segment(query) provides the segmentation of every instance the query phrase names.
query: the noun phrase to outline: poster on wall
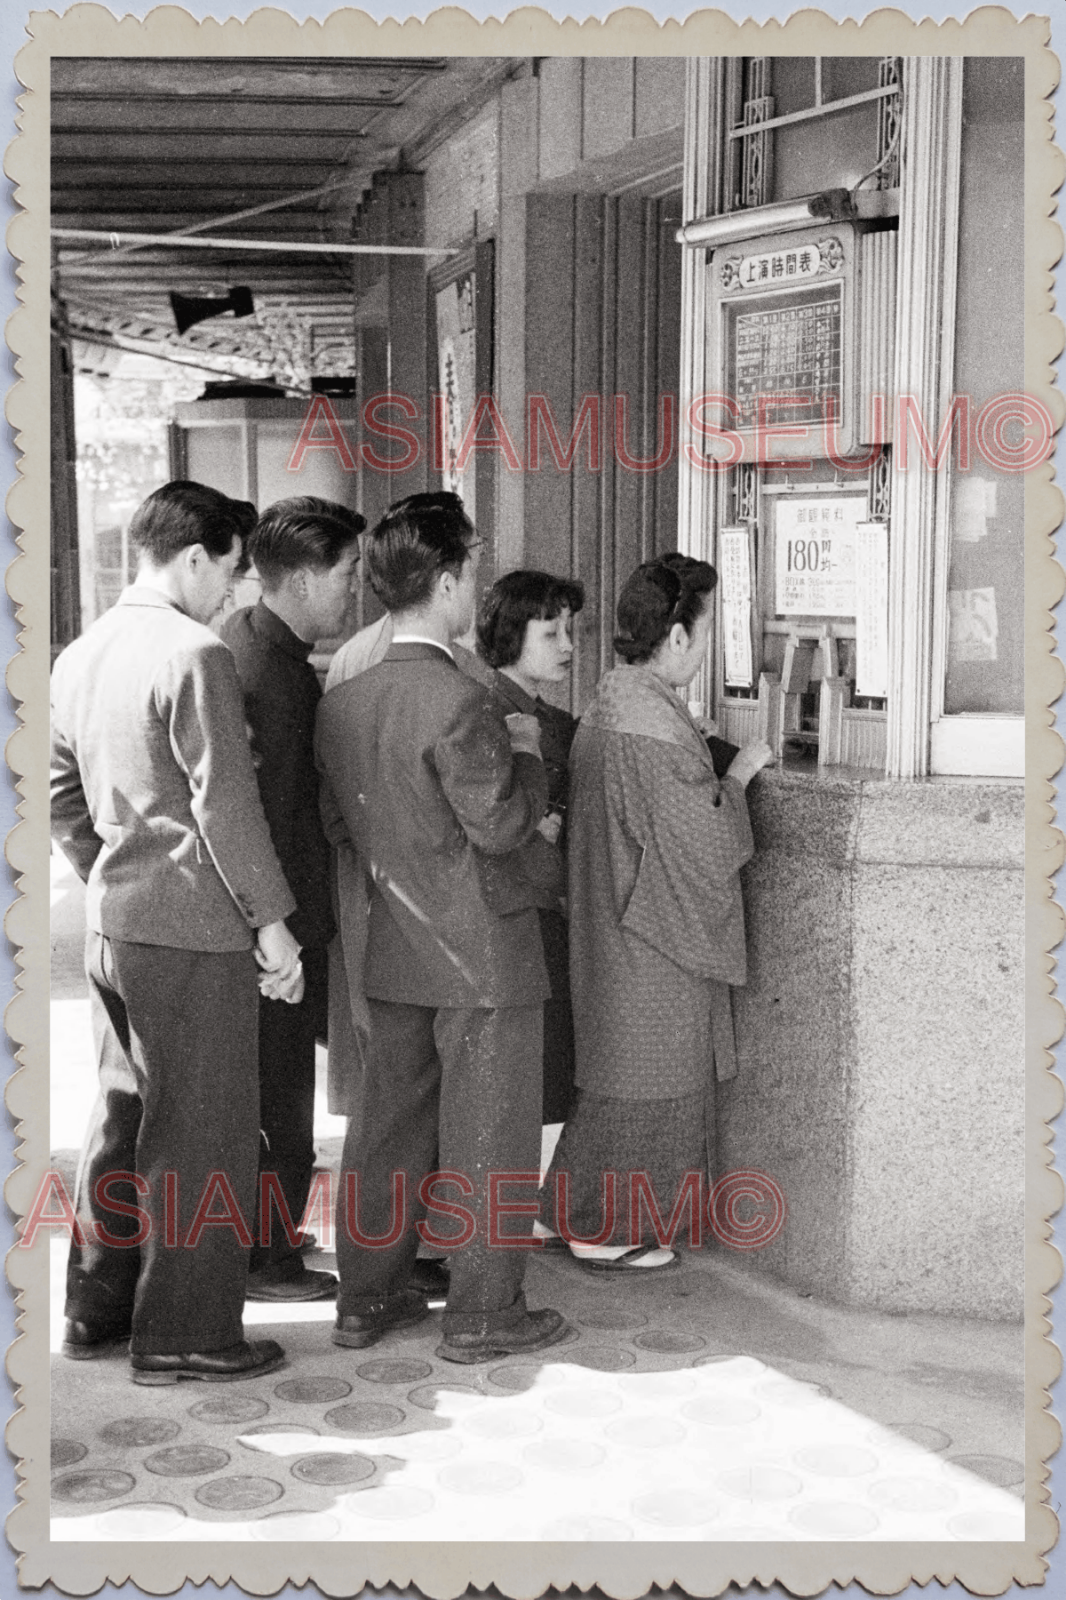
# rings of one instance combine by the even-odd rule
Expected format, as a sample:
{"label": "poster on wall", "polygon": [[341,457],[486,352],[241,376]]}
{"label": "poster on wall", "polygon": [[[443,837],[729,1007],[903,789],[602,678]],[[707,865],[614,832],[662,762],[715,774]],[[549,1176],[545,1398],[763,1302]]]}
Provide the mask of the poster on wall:
{"label": "poster on wall", "polygon": [[856,611],[856,549],[857,529],[867,512],[866,496],[827,495],[814,498],[779,498],[776,505],[775,610],[778,615],[826,616],[854,616]]}
{"label": "poster on wall", "polygon": [[463,466],[459,454],[465,429],[475,405],[475,365],[476,349],[475,316],[476,287],[475,272],[471,270],[441,287],[436,294],[439,391],[444,398],[444,422],[442,487],[456,493],[461,497],[472,520],[476,521],[474,453]]}
{"label": "poster on wall", "polygon": [[888,692],[888,526],[881,522],[859,523],[856,530],[856,606],[856,693],[863,696],[886,697]]}
{"label": "poster on wall", "polygon": [[728,687],[751,687],[753,674],[753,659],[751,625],[751,580],[750,535],[747,527],[721,529],[719,535],[719,581],[721,593],[725,682]]}

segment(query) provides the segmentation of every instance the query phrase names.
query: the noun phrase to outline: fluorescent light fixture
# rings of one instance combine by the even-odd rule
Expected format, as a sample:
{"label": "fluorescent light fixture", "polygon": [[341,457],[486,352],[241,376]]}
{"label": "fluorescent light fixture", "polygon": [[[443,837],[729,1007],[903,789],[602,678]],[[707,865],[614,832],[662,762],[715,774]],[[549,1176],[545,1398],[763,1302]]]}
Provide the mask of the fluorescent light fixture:
{"label": "fluorescent light fixture", "polygon": [[847,189],[834,189],[818,194],[695,220],[683,225],[676,233],[677,242],[689,247],[714,248],[733,241],[805,228],[819,222],[852,220],[856,214]]}

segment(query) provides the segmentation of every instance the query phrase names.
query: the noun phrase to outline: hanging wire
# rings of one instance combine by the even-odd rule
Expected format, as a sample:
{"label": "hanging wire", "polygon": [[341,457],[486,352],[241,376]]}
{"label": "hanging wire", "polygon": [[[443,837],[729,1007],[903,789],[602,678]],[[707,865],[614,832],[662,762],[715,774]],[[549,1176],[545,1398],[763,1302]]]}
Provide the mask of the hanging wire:
{"label": "hanging wire", "polygon": [[864,183],[879,172],[891,161],[899,145],[903,126],[904,89],[903,84],[903,65],[902,58],[897,58],[899,77],[897,119],[896,128],[888,148],[878,163],[859,179],[850,192],[851,201],[853,206],[858,192]]}

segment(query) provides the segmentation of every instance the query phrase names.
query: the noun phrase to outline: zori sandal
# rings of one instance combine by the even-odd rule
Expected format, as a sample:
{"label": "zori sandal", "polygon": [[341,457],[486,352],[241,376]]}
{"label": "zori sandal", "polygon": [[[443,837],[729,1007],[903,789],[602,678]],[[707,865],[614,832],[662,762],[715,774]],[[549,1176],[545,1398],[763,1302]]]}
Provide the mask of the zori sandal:
{"label": "zori sandal", "polygon": [[620,1254],[609,1256],[588,1255],[571,1245],[571,1251],[579,1265],[587,1271],[601,1273],[639,1271],[662,1271],[675,1269],[680,1266],[679,1257],[673,1252],[652,1244],[646,1244],[622,1250]]}

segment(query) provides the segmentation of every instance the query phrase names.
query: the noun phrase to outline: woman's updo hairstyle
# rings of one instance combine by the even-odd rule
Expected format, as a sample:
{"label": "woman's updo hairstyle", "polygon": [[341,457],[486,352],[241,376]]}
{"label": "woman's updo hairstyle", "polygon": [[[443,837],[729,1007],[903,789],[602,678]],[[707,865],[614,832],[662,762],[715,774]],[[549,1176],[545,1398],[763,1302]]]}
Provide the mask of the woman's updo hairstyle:
{"label": "woman's updo hairstyle", "polygon": [[717,580],[717,573],[710,564],[678,553],[669,553],[637,568],[625,582],[617,606],[618,633],[614,641],[615,650],[629,665],[650,660],[675,624],[680,624],[690,635]]}

